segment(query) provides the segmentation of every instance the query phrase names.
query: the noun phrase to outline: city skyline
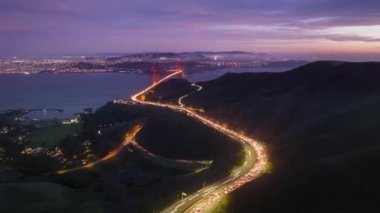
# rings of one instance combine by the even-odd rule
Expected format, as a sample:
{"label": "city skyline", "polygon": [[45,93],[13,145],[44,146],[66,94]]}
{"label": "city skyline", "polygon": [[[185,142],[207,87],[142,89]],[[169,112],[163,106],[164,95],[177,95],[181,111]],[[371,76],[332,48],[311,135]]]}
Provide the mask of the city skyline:
{"label": "city skyline", "polygon": [[276,1],[272,0],[264,2],[256,1],[175,1],[169,0],[156,2],[146,1],[122,1],[116,0],[108,1],[88,0],[79,2],[75,1],[37,0],[32,2],[21,0],[3,0],[0,4],[0,46],[1,44],[0,56],[31,56],[77,54],[145,52],[151,51],[166,52],[196,51],[200,50],[223,51],[239,50],[254,52],[261,52],[288,57],[307,59],[334,59],[360,61],[367,60],[380,60],[380,14],[378,10],[380,2],[369,0],[359,2],[339,0],[324,0],[312,1],[290,0]]}

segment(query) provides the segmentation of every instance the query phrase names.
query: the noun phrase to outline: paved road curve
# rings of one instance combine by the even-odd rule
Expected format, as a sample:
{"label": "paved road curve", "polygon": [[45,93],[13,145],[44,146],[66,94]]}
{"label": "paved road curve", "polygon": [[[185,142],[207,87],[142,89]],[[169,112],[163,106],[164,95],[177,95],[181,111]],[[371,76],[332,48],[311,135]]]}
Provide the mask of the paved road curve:
{"label": "paved road curve", "polygon": [[98,164],[108,160],[114,157],[121,151],[130,143],[132,142],[138,132],[142,129],[142,125],[138,124],[134,126],[131,131],[126,133],[123,141],[117,148],[113,150],[105,156],[98,160],[84,165],[79,167],[69,169],[65,169],[59,170],[55,173],[60,174],[65,174],[90,168]]}
{"label": "paved road curve", "polygon": [[267,155],[263,146],[255,140],[214,122],[208,118],[192,109],[185,107],[182,103],[182,98],[179,105],[159,103],[145,100],[145,93],[154,88],[159,84],[177,75],[182,74],[180,69],[140,92],[132,96],[131,99],[135,102],[145,105],[150,105],[170,109],[174,111],[183,113],[228,136],[243,144],[246,154],[246,158],[243,164],[233,172],[229,176],[190,195],[188,197],[177,202],[165,209],[161,212],[169,212],[173,213],[178,212],[210,212],[219,202],[224,196],[242,186],[242,185],[255,179],[264,173],[268,165]]}

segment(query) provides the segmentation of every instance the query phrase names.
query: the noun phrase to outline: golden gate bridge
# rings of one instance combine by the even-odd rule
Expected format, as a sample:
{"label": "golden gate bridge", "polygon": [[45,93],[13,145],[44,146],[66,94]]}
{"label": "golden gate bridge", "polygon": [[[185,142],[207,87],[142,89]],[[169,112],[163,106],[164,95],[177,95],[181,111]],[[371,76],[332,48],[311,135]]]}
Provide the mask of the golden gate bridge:
{"label": "golden gate bridge", "polygon": [[[159,67],[157,63],[154,63],[152,67],[152,82],[153,84],[157,84],[159,82],[160,78],[159,76],[160,72]],[[179,59],[172,68],[167,71],[175,73],[173,72],[183,71],[183,66],[182,68],[181,63]],[[182,72],[181,75],[182,79],[184,76],[184,72]]]}

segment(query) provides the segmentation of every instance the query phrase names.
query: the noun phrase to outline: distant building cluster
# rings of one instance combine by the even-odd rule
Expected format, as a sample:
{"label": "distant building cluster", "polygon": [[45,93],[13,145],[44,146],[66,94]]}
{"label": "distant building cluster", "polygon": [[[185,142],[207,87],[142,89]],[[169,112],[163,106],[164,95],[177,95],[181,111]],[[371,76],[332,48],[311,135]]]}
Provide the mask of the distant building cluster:
{"label": "distant building cluster", "polygon": [[174,64],[180,61],[185,67],[186,72],[190,72],[209,71],[217,69],[232,68],[253,68],[266,66],[275,60],[267,54],[259,53],[237,52],[186,52],[184,53],[153,53],[131,54],[123,56],[116,56],[78,57],[62,57],[54,59],[24,59],[16,58],[0,59],[0,74],[33,74],[49,72],[53,73],[80,72],[118,72],[143,73],[150,73],[153,64],[159,64],[162,70],[166,70]]}

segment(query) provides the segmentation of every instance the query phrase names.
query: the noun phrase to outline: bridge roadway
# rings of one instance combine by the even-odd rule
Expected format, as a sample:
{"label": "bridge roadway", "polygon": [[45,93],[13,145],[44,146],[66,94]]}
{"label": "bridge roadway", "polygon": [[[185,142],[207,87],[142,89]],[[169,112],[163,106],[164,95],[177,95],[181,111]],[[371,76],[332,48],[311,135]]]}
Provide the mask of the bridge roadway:
{"label": "bridge roadway", "polygon": [[268,159],[264,147],[254,139],[246,136],[219,124],[214,122],[208,118],[192,109],[185,107],[182,103],[183,97],[180,101],[180,105],[168,104],[156,102],[148,101],[142,98],[146,92],[153,89],[161,83],[177,75],[182,74],[181,70],[176,71],[131,97],[134,102],[144,105],[149,105],[168,109],[186,114],[188,116],[201,122],[205,125],[218,131],[225,135],[234,139],[243,145],[246,155],[245,160],[241,166],[237,168],[227,177],[201,189],[185,198],[176,202],[161,212],[168,213],[185,212],[189,213],[196,212],[210,212],[220,201],[223,197],[245,184],[257,178],[265,172],[268,164]]}

